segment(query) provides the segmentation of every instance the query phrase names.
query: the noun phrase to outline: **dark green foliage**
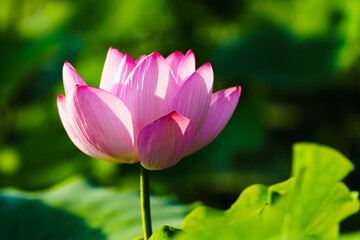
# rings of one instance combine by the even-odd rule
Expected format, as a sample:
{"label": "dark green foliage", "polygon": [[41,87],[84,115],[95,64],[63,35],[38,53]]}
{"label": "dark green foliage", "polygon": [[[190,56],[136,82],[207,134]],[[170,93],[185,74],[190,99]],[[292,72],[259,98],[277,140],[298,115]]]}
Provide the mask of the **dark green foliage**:
{"label": "dark green foliage", "polygon": [[0,197],[0,238],[6,240],[17,240],[32,239],[37,240],[56,239],[61,240],[66,239],[73,240],[84,239],[105,240],[107,238],[101,230],[89,227],[84,219],[63,210],[49,206],[38,200],[33,200],[20,197],[13,197],[1,194]]}

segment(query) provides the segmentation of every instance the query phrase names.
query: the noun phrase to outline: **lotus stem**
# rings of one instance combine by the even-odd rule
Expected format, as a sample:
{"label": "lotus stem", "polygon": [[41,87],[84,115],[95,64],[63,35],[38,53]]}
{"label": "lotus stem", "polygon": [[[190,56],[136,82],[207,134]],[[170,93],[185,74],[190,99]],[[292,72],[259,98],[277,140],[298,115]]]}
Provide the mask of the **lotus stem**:
{"label": "lotus stem", "polygon": [[149,239],[152,234],[151,214],[150,209],[150,202],[149,181],[149,170],[145,169],[140,163],[140,187],[141,207],[142,223],[144,236],[144,240],[145,240]]}

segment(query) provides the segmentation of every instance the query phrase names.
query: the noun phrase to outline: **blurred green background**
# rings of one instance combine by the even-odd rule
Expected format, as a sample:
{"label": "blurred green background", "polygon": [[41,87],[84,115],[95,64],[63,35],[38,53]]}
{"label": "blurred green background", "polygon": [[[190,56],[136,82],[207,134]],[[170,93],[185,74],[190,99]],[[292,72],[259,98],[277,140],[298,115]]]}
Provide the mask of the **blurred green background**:
{"label": "blurred green background", "polygon": [[[242,93],[238,107],[226,128],[210,145],[183,160],[175,166],[166,170],[152,173],[152,193],[170,195],[186,203],[200,200],[208,205],[224,209],[229,207],[245,187],[255,183],[271,184],[287,179],[290,171],[292,145],[296,142],[306,141],[320,143],[336,148],[351,160],[358,167],[345,181],[352,190],[360,190],[360,80],[359,69],[360,21],[360,0],[240,0],[206,1],[126,0],[88,1],[0,0],[0,187],[14,187],[25,190],[38,190],[47,188],[74,175],[82,175],[99,185],[116,187],[120,189],[138,189],[138,165],[119,165],[93,159],[80,152],[72,143],[64,130],[57,112],[56,99],[57,94],[64,94],[61,72],[64,61],[70,61],[89,86],[98,86],[107,51],[110,45],[130,54],[133,58],[156,51],[165,56],[178,49],[184,53],[190,48],[194,51],[198,67],[207,61],[213,65],[215,76],[214,91],[237,85],[242,85]],[[342,230],[347,231],[359,229],[360,215],[357,214],[344,222]]]}

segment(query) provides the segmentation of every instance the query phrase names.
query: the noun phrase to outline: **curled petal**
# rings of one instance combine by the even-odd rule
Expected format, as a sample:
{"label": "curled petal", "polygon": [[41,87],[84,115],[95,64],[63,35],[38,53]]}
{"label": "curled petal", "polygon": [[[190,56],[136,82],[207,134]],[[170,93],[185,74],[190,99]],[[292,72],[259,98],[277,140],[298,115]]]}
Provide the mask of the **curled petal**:
{"label": "curled petal", "polygon": [[177,89],[177,85],[169,66],[163,57],[157,53],[153,53],[148,56],[138,64],[130,74],[120,92],[120,99],[124,102],[131,112],[133,117],[134,123],[136,129],[135,136],[137,136],[141,129],[151,122],[162,116],[166,113],[172,97],[174,96]]}
{"label": "curled petal", "polygon": [[174,71],[175,76],[177,74],[177,79],[180,87],[185,81],[186,81],[188,77],[192,75],[195,71],[195,68],[196,66],[194,52],[193,54],[192,50],[189,50],[183,58],[180,63],[178,69],[177,73],[175,73]]}
{"label": "curled petal", "polygon": [[[184,57],[184,56],[181,52],[177,51],[169,55],[166,59],[166,60],[171,68],[175,76],[177,76],[179,66],[181,62]],[[193,73],[195,71],[194,69]]]}
{"label": "curled petal", "polygon": [[141,164],[146,168],[152,170],[158,170],[168,168],[178,163],[187,151],[195,135],[196,127],[186,118],[174,111],[169,113],[168,114],[149,124],[140,132],[138,143],[139,153]]}
{"label": "curled petal", "polygon": [[100,88],[110,92],[115,79],[115,76],[118,70],[121,61],[124,56],[124,54],[112,47],[109,48],[104,66],[102,75],[100,83]]}
{"label": "curled petal", "polygon": [[190,119],[192,123],[196,124],[197,129],[200,129],[204,121],[208,111],[211,99],[212,92],[213,86],[213,71],[211,65],[208,63],[200,67],[197,71],[193,73],[181,87],[176,94],[170,105],[169,111],[177,111],[182,115]]}
{"label": "curled petal", "polygon": [[210,143],[223,129],[229,120],[233,113],[238,103],[241,91],[241,87],[237,86],[239,87],[234,87],[220,91],[216,92],[212,96],[210,107],[206,118],[201,128],[198,132],[193,141],[190,148],[189,153],[195,152]]}
{"label": "curled petal", "polygon": [[75,87],[77,85],[85,85],[86,87],[86,84],[82,78],[79,75],[74,68],[69,62],[65,62],[63,66],[63,82],[66,95],[67,94],[71,92]]}
{"label": "curled petal", "polygon": [[82,142],[96,151],[103,153],[109,156],[106,160],[117,162],[131,163],[138,161],[136,149],[134,142],[133,128],[131,114],[125,105],[120,99],[109,93],[101,89],[84,86],[77,86],[71,95],[66,97],[66,106],[69,121],[75,133]]}
{"label": "curled petal", "polygon": [[118,70],[114,79],[114,82],[111,91],[111,93],[115,95],[116,96],[120,96],[120,93],[121,89],[125,82],[127,78],[136,65],[132,58],[127,54],[126,54],[120,63]]}

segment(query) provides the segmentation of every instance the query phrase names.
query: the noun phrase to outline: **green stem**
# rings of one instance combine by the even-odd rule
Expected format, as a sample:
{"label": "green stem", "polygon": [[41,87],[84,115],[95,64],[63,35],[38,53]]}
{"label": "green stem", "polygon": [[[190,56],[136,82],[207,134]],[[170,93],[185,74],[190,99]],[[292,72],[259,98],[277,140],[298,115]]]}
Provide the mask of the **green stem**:
{"label": "green stem", "polygon": [[144,239],[145,240],[149,239],[152,234],[151,214],[150,211],[150,203],[149,182],[149,171],[146,169],[140,164],[140,187],[141,205],[142,225],[143,225]]}

